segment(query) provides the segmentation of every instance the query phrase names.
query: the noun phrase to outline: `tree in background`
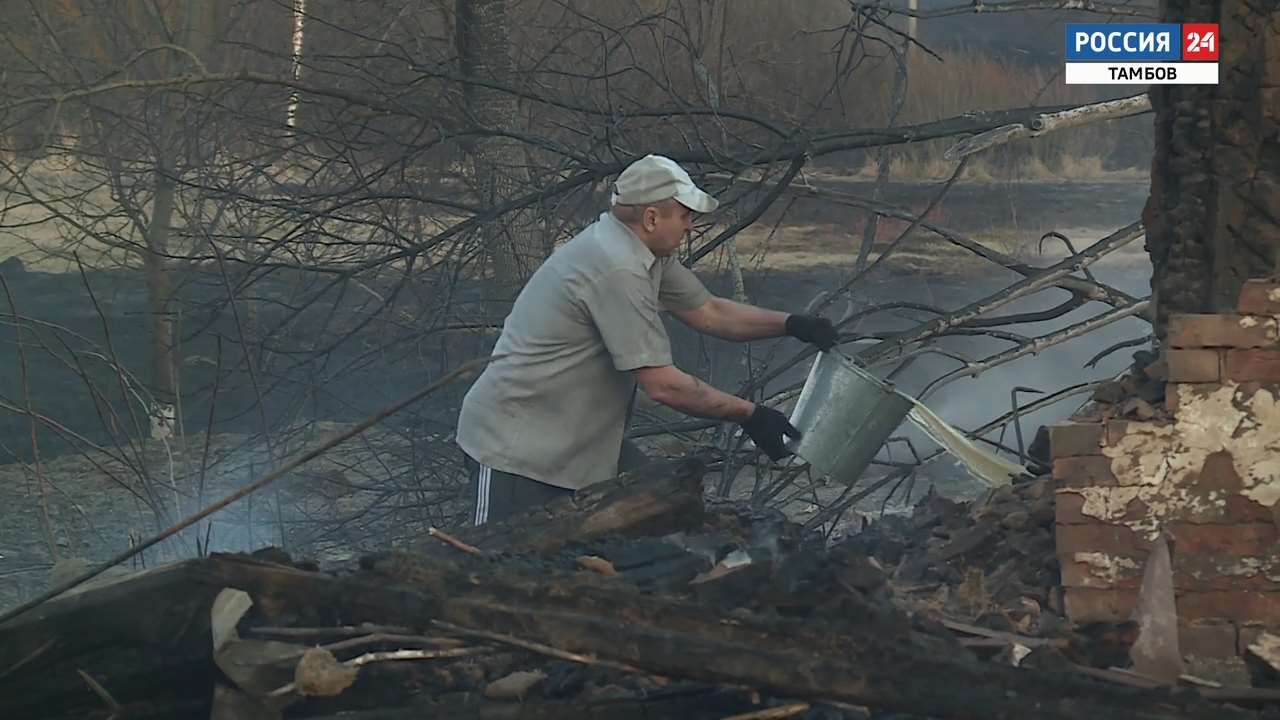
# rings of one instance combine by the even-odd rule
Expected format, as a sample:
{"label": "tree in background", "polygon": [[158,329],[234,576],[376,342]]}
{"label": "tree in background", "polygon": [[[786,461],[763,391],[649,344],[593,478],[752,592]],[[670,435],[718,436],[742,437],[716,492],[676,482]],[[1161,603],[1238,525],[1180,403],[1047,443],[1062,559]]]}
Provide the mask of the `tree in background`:
{"label": "tree in background", "polygon": [[[529,158],[522,143],[515,136],[521,129],[518,97],[510,91],[515,81],[511,45],[511,16],[507,9],[507,0],[457,0],[454,24],[462,82],[463,105],[470,123],[483,131],[480,136],[468,140],[467,145],[472,164],[473,193],[480,207],[492,208],[516,200],[529,183]],[[484,230],[486,250],[493,269],[493,279],[512,300],[549,252],[549,244],[537,230],[532,212],[523,209],[487,222]]]}
{"label": "tree in background", "polygon": [[206,87],[207,92],[171,83],[169,79],[219,71],[245,59],[228,38],[262,33],[265,6],[227,5],[190,1],[157,3],[150,0],[92,1],[29,6],[32,35],[12,39],[23,44],[22,61],[11,70],[45,92],[96,85],[114,90],[90,93],[81,100],[34,104],[31,117],[43,119],[51,131],[37,137],[41,156],[57,156],[74,167],[71,173],[39,173],[39,165],[10,166],[16,189],[30,201],[36,222],[58,227],[59,243],[46,251],[65,258],[84,253],[92,267],[141,262],[150,302],[150,370],[147,432],[162,438],[172,434],[179,389],[179,307],[175,297],[175,262],[190,254],[193,237],[224,209],[191,189],[203,185],[202,179],[223,171],[239,129],[228,123],[228,104],[239,106],[233,112],[251,114],[261,107],[230,87]]}
{"label": "tree in background", "polygon": [[[488,352],[514,291],[542,257],[605,208],[603,186],[637,156],[656,151],[674,157],[721,198],[723,211],[697,228],[680,258],[711,278],[733,263],[732,245],[756,230],[752,262],[766,266],[773,235],[803,202],[854,219],[831,232],[856,252],[866,216],[893,218],[904,229],[898,237],[866,245],[867,254],[815,306],[845,301],[910,248],[952,258],[975,258],[1017,281],[974,306],[869,305],[843,320],[851,338],[861,317],[905,318],[909,326],[860,349],[859,359],[888,375],[929,354],[955,364],[930,377],[929,392],[1145,311],[1145,302],[1075,272],[1141,234],[1128,226],[1089,247],[1075,265],[1033,264],[883,198],[861,196],[826,175],[855,173],[882,147],[893,160],[917,161],[930,179],[958,180],[959,163],[943,153],[958,140],[999,128],[1024,127],[1080,99],[1037,74],[979,57],[940,58],[928,47],[912,47],[910,81],[895,121],[892,86],[902,39],[888,8],[833,0],[794,8],[764,1],[585,3],[568,0],[438,0],[434,2],[91,0],[81,3],[8,5],[15,22],[2,31],[6,73],[0,79],[0,235],[21,242],[25,257],[64,271],[83,261],[85,286],[126,291],[146,286],[150,352],[138,358],[96,329],[81,333],[12,308],[0,314],[43,360],[42,370],[81,381],[97,412],[38,413],[12,398],[22,391],[0,378],[0,410],[39,424],[88,458],[107,454],[141,477],[155,462],[130,444],[149,433],[146,422],[131,423],[136,366],[152,366],[146,411],[178,409],[174,461],[163,467],[167,486],[186,493],[223,461],[251,459],[246,473],[295,451],[328,422],[353,422],[459,361]],[[403,516],[440,527],[457,518],[458,459],[449,441],[457,395],[386,424],[366,457],[323,480],[374,495],[355,515],[377,527],[360,536],[414,532]],[[783,405],[799,390],[787,373],[809,358],[753,346],[736,393]],[[1007,158],[1070,157],[1084,147],[1110,148],[1109,133],[1083,128],[995,149]],[[755,461],[737,438],[712,422],[678,427],[682,441],[718,452],[730,468]],[[992,315],[1042,289],[1067,296],[1046,311]],[[1097,313],[1055,332],[1033,338],[1018,331],[1086,307]],[[944,344],[957,337],[983,337],[1004,349],[977,358],[955,353]],[[778,498],[805,474],[801,467],[759,484],[752,492],[763,501]],[[641,410],[637,432],[674,433],[664,416]],[[972,431],[999,444],[1007,414]],[[232,451],[208,450],[232,430],[245,436]],[[183,449],[186,425],[204,430],[203,445]],[[40,151],[11,140],[38,137]],[[116,328],[139,320],[112,316]]]}

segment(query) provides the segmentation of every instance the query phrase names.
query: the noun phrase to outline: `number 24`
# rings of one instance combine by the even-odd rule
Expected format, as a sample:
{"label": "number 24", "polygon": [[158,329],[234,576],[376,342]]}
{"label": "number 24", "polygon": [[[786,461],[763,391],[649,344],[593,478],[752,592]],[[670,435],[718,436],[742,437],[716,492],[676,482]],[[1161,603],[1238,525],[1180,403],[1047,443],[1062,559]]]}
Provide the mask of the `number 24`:
{"label": "number 24", "polygon": [[1199,32],[1189,32],[1187,36],[1188,43],[1187,52],[1198,52],[1202,51],[1213,52],[1215,44],[1215,34],[1211,32],[1204,33],[1203,38]]}

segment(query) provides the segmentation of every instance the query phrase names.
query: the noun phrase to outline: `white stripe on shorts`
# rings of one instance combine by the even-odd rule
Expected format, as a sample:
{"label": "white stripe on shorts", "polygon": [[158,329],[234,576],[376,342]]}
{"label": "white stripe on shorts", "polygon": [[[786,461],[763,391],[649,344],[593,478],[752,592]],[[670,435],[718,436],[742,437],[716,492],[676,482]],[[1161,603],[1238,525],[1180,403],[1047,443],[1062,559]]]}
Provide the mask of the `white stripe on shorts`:
{"label": "white stripe on shorts", "polygon": [[477,479],[477,496],[474,523],[477,526],[484,524],[487,520],[489,511],[490,489],[491,474],[492,470],[487,466],[480,464]]}

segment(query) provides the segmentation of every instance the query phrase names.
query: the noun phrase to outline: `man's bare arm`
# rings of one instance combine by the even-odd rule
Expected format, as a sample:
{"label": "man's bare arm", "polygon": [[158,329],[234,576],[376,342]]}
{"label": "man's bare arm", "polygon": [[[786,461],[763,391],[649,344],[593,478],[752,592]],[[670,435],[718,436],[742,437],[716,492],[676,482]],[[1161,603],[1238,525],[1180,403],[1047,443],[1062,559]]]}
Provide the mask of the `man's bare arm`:
{"label": "man's bare arm", "polygon": [[749,401],[719,390],[671,365],[640,368],[635,371],[637,382],[647,395],[656,402],[693,416],[740,422],[748,420],[756,406]]}
{"label": "man's bare arm", "polygon": [[785,336],[787,313],[740,303],[726,298],[714,297],[696,309],[670,311],[681,321],[699,332],[732,341],[744,341]]}

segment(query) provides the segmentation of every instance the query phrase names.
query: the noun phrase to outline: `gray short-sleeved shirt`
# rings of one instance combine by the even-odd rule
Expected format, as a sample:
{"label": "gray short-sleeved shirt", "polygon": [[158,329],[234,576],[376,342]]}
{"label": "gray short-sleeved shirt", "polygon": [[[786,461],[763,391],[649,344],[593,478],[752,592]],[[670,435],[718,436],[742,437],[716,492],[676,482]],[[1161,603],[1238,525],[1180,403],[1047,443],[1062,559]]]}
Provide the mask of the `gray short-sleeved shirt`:
{"label": "gray short-sleeved shirt", "polygon": [[608,212],[552,254],[531,277],[517,299],[494,349],[494,355],[508,355],[490,363],[465,396],[459,419],[456,442],[479,463],[564,488],[578,489],[614,476],[635,381],[631,371],[641,367],[669,365],[672,361],[669,340],[659,313],[661,309],[693,309],[707,302],[712,296],[691,271],[672,258],[656,258],[620,220]]}

